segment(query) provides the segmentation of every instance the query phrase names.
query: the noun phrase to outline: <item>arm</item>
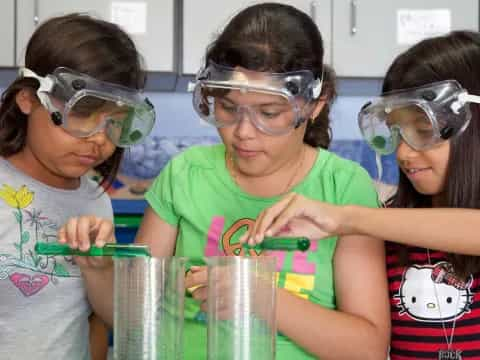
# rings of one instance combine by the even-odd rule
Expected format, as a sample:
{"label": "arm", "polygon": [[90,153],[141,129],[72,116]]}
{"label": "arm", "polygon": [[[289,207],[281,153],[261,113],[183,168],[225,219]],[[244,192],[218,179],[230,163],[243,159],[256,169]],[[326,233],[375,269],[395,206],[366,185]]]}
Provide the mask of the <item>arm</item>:
{"label": "arm", "polygon": [[385,269],[384,246],[382,241],[362,236],[347,236],[339,239],[334,259],[336,292],[338,310],[330,310],[291,294],[284,290],[279,290],[277,300],[277,322],[279,330],[303,348],[322,359],[386,359],[390,330],[390,319],[388,293]]}
{"label": "arm", "polygon": [[373,209],[354,206],[348,206],[341,209],[342,224],[339,228],[339,232],[350,234],[358,233],[381,238],[406,245],[415,246],[468,255],[480,256],[480,243],[478,239],[478,226],[480,222],[480,211],[476,209],[437,208],[431,209]]}
{"label": "arm", "polygon": [[[312,239],[319,239],[335,235],[350,235],[359,234],[384,239],[406,245],[428,248],[449,252],[476,256],[480,255],[480,243],[477,238],[477,230],[480,219],[480,211],[476,209],[456,209],[452,208],[416,209],[373,208],[351,205],[341,206],[329,204],[306,198],[291,192],[276,204],[262,212],[251,231],[242,237],[241,241],[260,242],[264,236],[280,235],[307,236]],[[455,225],[451,220],[455,218]]]}
{"label": "arm", "polygon": [[90,351],[92,360],[106,360],[108,352],[108,328],[102,320],[92,313],[89,318],[89,329]]}
{"label": "arm", "polygon": [[[113,322],[113,263],[111,258],[76,257],[76,261],[82,271],[87,291],[88,298],[95,313],[99,314],[106,323],[111,326]],[[70,219],[67,223],[59,232],[59,242],[68,243],[73,248],[78,248],[84,251],[88,250],[92,241],[99,247],[103,246],[106,242],[115,242],[113,224],[107,220],[92,216],[84,216]],[[134,242],[149,245],[152,256],[173,256],[177,231],[176,228],[163,221],[152,209],[148,207]]]}
{"label": "arm", "polygon": [[177,234],[177,228],[169,224],[162,219],[153,211],[151,207],[148,207],[144,215],[142,222],[135,239],[135,243],[148,245],[150,247],[151,255],[156,257],[165,256],[172,256],[175,252],[175,246]]}
{"label": "arm", "polygon": [[[113,323],[113,263],[111,258],[105,257],[90,257],[76,256],[75,261],[82,273],[89,301],[95,313],[101,317],[110,327]],[[68,243],[71,248],[87,251],[92,243],[99,247],[103,246],[109,242],[115,242],[113,223],[109,220],[93,216],[82,216],[69,219],[67,223],[61,227],[58,233],[58,241],[61,243]]]}
{"label": "arm", "polygon": [[[81,268],[85,282],[89,300],[95,312],[100,315],[107,324],[112,326],[113,322],[113,263],[111,258],[103,259],[98,259],[90,257],[77,257],[77,262]],[[146,212],[134,242],[149,245],[152,256],[171,256],[174,252],[176,236],[177,232],[176,228],[170,225],[164,221],[149,207]],[[96,246],[103,246],[105,242],[104,239],[109,239],[106,242],[114,242],[113,228],[113,224],[109,221],[93,217],[82,217],[77,219],[72,219],[67,226],[70,230],[70,234],[69,238],[79,243],[69,243],[74,247],[78,246],[81,249],[88,250],[91,240],[88,234],[92,234],[91,227],[95,228],[98,226],[97,230],[93,232]],[[99,261],[103,265],[98,265]]]}

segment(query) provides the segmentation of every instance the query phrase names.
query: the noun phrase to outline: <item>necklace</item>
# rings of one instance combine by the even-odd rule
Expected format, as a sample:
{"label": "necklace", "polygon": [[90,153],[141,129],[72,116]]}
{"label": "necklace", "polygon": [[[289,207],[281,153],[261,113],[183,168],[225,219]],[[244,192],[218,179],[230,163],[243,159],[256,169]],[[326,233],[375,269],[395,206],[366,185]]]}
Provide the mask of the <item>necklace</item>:
{"label": "necklace", "polygon": [[[282,195],[288,192],[288,191],[291,187],[299,171],[302,167],[305,156],[305,146],[302,146],[302,151],[300,159],[297,166],[296,165],[295,171],[293,171],[292,175],[280,195]],[[227,168],[230,172],[234,181],[234,182],[238,187],[242,187],[239,184],[237,171],[236,173],[233,162],[233,158],[231,155],[227,155],[227,163],[226,161]]]}
{"label": "necklace", "polygon": [[[454,336],[455,328],[457,317],[454,318],[450,335],[450,338],[448,338],[445,322],[442,315],[438,293],[437,288],[435,280],[433,284],[435,297],[441,320],[442,327],[446,342],[447,346],[447,350],[439,350],[438,357],[439,360],[447,359],[458,360],[462,360],[461,350],[452,349],[453,338]],[[432,265],[431,260],[430,254],[430,250],[427,248],[427,256],[429,265]],[[457,298],[456,308],[458,308],[458,304],[460,297],[460,291]]]}

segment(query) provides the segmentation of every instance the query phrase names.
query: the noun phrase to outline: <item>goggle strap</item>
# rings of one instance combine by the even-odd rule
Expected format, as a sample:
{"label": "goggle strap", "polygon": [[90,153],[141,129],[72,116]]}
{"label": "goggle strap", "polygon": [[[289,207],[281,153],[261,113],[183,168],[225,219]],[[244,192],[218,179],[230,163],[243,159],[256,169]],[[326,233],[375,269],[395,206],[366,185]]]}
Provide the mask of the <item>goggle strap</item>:
{"label": "goggle strap", "polygon": [[47,76],[48,77],[43,77],[39,76],[34,72],[27,68],[22,68],[20,71],[20,75],[25,78],[32,78],[36,79],[39,83],[40,85],[37,91],[38,92],[49,92],[53,89],[54,85],[54,83],[53,79]]}
{"label": "goggle strap", "polygon": [[187,85],[187,91],[189,92],[193,92],[197,83],[196,81],[189,81]]}
{"label": "goggle strap", "polygon": [[36,92],[39,99],[41,103],[49,112],[53,112],[52,109],[56,109],[51,102],[49,97],[46,93],[50,92],[54,86],[54,81],[49,77],[43,77],[39,76],[31,70],[27,68],[21,68],[19,71],[19,75],[24,78],[32,78],[36,79],[39,83],[39,87]]}
{"label": "goggle strap", "polygon": [[459,110],[468,102],[480,104],[480,96],[472,95],[471,95],[466,92],[462,92],[462,93],[458,95],[457,100],[452,103],[451,103],[450,107],[453,113],[458,114],[459,114]]}
{"label": "goggle strap", "polygon": [[312,85],[312,97],[313,99],[317,99],[320,96],[322,88],[323,83],[324,71],[322,70],[321,78],[319,78],[315,79]]}
{"label": "goggle strap", "polygon": [[377,170],[377,180],[380,181],[381,181],[383,174],[383,167],[381,159],[381,154],[380,154],[377,152],[375,152],[375,159]]}
{"label": "goggle strap", "polygon": [[472,95],[465,92],[459,95],[459,100],[461,101],[473,103],[480,104],[480,96],[476,95]]}

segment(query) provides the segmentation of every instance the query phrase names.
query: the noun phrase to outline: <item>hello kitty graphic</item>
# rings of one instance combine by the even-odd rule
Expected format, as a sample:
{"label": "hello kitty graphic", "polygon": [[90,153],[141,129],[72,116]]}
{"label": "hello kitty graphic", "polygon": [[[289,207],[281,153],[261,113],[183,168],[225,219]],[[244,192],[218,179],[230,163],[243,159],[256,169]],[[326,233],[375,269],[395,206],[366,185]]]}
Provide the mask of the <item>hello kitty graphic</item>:
{"label": "hello kitty graphic", "polygon": [[400,315],[406,314],[413,320],[435,322],[452,321],[470,312],[470,307],[473,301],[473,294],[471,291],[471,285],[474,278],[470,275],[465,282],[460,280],[454,275],[452,267],[448,262],[440,262],[433,265],[420,266],[414,265],[409,267],[404,273],[399,292],[395,297],[400,302],[396,305],[401,309]]}

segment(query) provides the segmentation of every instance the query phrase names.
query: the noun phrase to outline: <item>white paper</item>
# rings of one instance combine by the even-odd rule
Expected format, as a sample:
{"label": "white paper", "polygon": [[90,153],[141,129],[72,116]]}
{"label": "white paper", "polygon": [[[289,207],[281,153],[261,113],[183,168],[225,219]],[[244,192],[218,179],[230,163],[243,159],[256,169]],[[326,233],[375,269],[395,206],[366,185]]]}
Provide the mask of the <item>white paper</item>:
{"label": "white paper", "polygon": [[433,9],[429,10],[407,9],[399,9],[397,12],[397,43],[401,45],[412,45],[423,39],[434,36],[442,35],[451,31],[451,11],[448,9]]}
{"label": "white paper", "polygon": [[121,27],[126,31],[131,34],[145,34],[147,30],[147,6],[146,2],[141,1],[137,2],[133,2],[113,1],[111,4],[111,22],[115,23]]}

